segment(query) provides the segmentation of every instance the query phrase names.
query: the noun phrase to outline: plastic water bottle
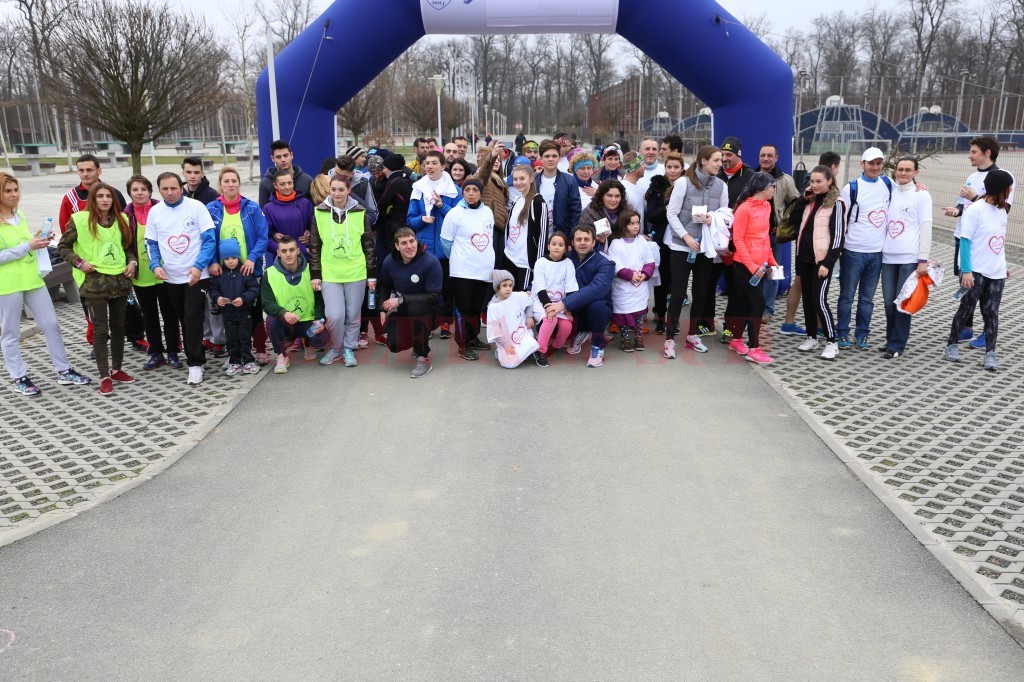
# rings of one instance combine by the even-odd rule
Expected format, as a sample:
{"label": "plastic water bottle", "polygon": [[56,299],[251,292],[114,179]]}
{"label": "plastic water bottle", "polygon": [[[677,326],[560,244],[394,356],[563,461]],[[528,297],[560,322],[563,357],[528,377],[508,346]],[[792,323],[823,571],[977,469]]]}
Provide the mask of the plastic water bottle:
{"label": "plastic water bottle", "polygon": [[127,298],[127,305],[135,305],[136,300],[133,288],[130,288]]}
{"label": "plastic water bottle", "polygon": [[695,263],[697,256],[697,252],[695,251],[690,251],[687,257],[687,261],[691,264]]}
{"label": "plastic water bottle", "polygon": [[312,324],[306,333],[307,337],[311,339],[315,336],[323,331],[324,327],[324,319],[314,320],[313,326]]}
{"label": "plastic water bottle", "polygon": [[958,301],[962,300],[965,295],[969,292],[969,289],[961,286],[955,293],[953,297],[953,301]]}
{"label": "plastic water bottle", "polygon": [[49,239],[51,236],[53,228],[53,222],[54,222],[52,217],[47,217],[44,222],[40,234],[40,238],[45,239]]}
{"label": "plastic water bottle", "polygon": [[[756,273],[750,278],[749,282],[751,286],[758,286],[763,277],[763,275],[757,275]],[[762,267],[766,270],[768,265],[766,261]]]}
{"label": "plastic water bottle", "polygon": [[[368,310],[376,310],[376,293],[375,288],[368,290],[367,305]],[[376,279],[372,278],[368,279],[368,283],[376,284]]]}

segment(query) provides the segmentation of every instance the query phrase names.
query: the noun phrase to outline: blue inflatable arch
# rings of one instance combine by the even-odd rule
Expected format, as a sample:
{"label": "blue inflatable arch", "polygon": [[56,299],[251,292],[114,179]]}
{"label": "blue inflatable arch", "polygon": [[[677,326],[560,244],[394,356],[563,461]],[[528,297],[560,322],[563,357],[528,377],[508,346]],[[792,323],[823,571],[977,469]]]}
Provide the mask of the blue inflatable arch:
{"label": "blue inflatable arch", "polygon": [[[565,16],[558,16],[548,0],[336,0],[315,22],[279,53],[275,60],[280,137],[290,141],[298,165],[314,173],[323,158],[336,154],[335,112],[418,39],[429,33],[455,34],[615,32],[646,53],[713,110],[713,140],[718,144],[729,134],[741,138],[748,162],[756,168],[758,148],[767,142],[779,146],[779,167],[791,168],[793,97],[793,75],[785,62],[713,0],[670,2],[663,0],[590,0],[585,17],[568,16],[579,3],[574,0],[565,3]],[[273,138],[268,71],[261,73],[256,87],[261,157],[267,167]],[[387,26],[386,40],[374,40],[370,50],[350,41],[351,27],[360,27],[359,33],[384,21]]]}

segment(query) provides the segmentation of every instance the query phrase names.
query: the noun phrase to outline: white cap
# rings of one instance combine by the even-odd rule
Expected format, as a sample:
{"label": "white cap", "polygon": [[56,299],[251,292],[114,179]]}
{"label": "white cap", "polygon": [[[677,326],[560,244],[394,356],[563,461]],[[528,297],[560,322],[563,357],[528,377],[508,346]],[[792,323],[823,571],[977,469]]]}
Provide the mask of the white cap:
{"label": "white cap", "polygon": [[871,147],[863,152],[861,159],[862,162],[867,162],[872,161],[878,159],[884,159],[884,154],[879,148],[875,147]]}

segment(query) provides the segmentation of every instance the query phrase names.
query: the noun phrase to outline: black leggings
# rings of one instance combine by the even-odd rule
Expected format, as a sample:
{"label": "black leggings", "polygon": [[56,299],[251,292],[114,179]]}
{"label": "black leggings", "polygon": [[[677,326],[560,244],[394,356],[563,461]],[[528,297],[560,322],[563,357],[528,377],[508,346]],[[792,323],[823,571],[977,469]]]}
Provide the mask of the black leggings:
{"label": "black leggings", "polygon": [[[659,271],[661,284],[654,287],[654,299],[653,312],[657,315],[658,319],[663,319],[667,312],[667,298],[672,289],[672,272],[671,257],[672,251],[668,246],[663,243],[659,243],[659,247],[661,256],[661,261],[658,269]],[[685,297],[685,288],[683,294]]]}
{"label": "black leggings", "polygon": [[829,288],[832,281],[832,268],[828,268],[828,274],[823,278],[818,275],[819,265],[796,261],[796,274],[800,278],[807,337],[815,339],[819,317],[828,342],[836,342],[835,320],[829,304]]}
{"label": "black leggings", "polygon": [[688,262],[688,252],[672,250],[670,255],[671,265],[671,299],[668,303],[668,321],[666,327],[666,339],[675,339],[682,305],[691,271],[693,275],[691,305],[689,318],[688,335],[696,335],[696,326],[702,319],[705,313],[706,291],[709,286],[713,288],[711,280],[712,261],[702,254],[698,254],[696,261],[692,264]]}
{"label": "black leggings", "polygon": [[730,284],[730,305],[731,311],[727,311],[726,323],[733,335],[734,339],[740,340],[745,328],[747,332],[749,348],[756,348],[760,346],[759,335],[765,306],[764,293],[764,284],[767,273],[754,286],[750,282],[751,274],[745,265],[738,263],[732,264],[733,278]]}
{"label": "black leggings", "polygon": [[998,334],[999,308],[1006,279],[993,279],[974,273],[974,285],[960,301],[960,305],[953,319],[948,344],[952,345],[957,343],[961,332],[968,324],[980,299],[987,353],[995,350]]}
{"label": "black leggings", "polygon": [[[960,238],[954,237],[954,254],[953,258],[954,274],[959,280],[960,274],[961,276],[959,255],[960,253]],[[973,328],[974,324],[974,307],[972,307],[967,315],[965,319],[964,326],[968,328]]]}
{"label": "black leggings", "polygon": [[459,315],[459,322],[455,328],[455,338],[459,349],[465,349],[467,341],[478,338],[480,331],[480,311],[485,308],[489,294],[493,292],[492,285],[488,282],[473,279],[450,277],[454,298],[455,306]]}

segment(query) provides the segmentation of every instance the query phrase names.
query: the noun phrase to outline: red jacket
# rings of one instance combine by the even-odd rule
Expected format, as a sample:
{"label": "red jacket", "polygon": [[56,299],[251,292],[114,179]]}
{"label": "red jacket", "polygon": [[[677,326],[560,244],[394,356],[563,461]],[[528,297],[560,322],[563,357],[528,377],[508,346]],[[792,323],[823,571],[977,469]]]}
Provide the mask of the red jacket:
{"label": "red jacket", "polygon": [[749,199],[736,208],[732,225],[733,240],[735,248],[734,261],[743,264],[752,274],[766,262],[771,266],[777,265],[772,252],[769,234],[771,213],[773,209],[772,205],[768,200]]}

